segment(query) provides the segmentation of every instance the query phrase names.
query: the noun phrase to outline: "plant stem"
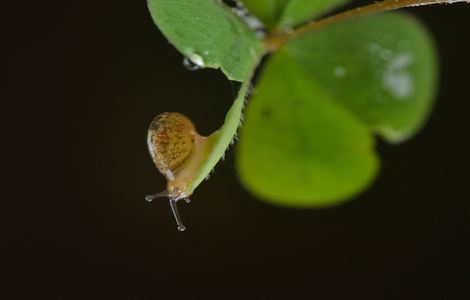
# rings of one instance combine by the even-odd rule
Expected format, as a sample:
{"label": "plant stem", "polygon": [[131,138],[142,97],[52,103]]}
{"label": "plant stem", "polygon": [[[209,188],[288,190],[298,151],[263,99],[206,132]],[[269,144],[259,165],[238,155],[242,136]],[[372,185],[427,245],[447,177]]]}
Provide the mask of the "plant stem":
{"label": "plant stem", "polygon": [[275,51],[291,40],[298,38],[306,34],[326,26],[334,24],[353,18],[376,13],[408,7],[437,4],[450,4],[460,2],[465,2],[470,3],[470,0],[386,0],[374,3],[347,11],[316,21],[312,21],[289,32],[274,32],[267,36],[265,40],[266,48],[270,51]]}

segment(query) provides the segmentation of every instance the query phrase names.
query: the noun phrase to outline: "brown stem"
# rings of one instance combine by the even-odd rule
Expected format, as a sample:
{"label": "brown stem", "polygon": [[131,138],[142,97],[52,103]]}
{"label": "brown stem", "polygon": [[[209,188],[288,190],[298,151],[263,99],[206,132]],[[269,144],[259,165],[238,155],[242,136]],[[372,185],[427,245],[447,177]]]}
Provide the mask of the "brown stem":
{"label": "brown stem", "polygon": [[460,2],[470,2],[470,0],[385,0],[383,1],[374,3],[347,11],[316,21],[312,21],[302,26],[301,26],[290,32],[275,32],[267,36],[265,40],[266,48],[270,51],[274,51],[280,48],[289,41],[326,26],[341,22],[351,18],[357,17],[365,15],[408,7],[436,4],[450,4]]}

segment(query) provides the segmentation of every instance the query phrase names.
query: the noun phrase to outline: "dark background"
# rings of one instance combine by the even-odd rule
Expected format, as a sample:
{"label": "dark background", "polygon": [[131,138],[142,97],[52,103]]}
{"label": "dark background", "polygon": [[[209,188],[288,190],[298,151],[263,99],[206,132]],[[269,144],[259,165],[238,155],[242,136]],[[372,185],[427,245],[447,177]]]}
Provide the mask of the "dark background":
{"label": "dark background", "polygon": [[197,189],[190,205],[179,204],[188,231],[178,232],[166,201],[144,202],[144,195],[163,190],[165,182],[152,163],[146,149],[146,129],[152,118],[163,111],[178,111],[189,115],[204,135],[220,127],[233,98],[231,84],[218,71],[206,70],[191,72],[182,67],[182,56],[169,44],[150,19],[145,1],[120,1],[4,2],[1,9],[4,34],[5,64],[1,71],[7,94],[3,101],[3,136],[5,197],[3,203],[5,239],[3,243],[2,294],[11,294],[3,299],[183,299],[317,298],[322,299],[469,299],[470,295],[469,202],[469,182],[470,51],[469,34],[470,6],[462,4],[407,9],[428,25],[437,42],[441,63],[441,81],[435,110],[428,124],[417,137],[399,146],[378,144],[384,166],[381,175],[372,187],[356,199],[336,208],[317,210],[283,209],[265,204],[250,196],[239,183],[233,165],[234,151],[229,151],[226,162],[218,164],[214,175]]}

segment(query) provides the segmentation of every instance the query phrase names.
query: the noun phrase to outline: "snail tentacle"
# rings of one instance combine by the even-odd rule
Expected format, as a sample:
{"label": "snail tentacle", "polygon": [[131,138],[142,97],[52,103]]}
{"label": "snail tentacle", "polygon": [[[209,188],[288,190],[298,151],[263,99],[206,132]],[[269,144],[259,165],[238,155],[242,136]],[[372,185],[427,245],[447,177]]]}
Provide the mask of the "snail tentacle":
{"label": "snail tentacle", "polygon": [[181,218],[179,214],[177,206],[177,201],[179,200],[172,199],[170,196],[169,200],[170,206],[171,208],[177,223],[177,227],[179,231],[185,231],[186,227],[182,224]]}
{"label": "snail tentacle", "polygon": [[155,199],[157,198],[168,197],[169,197],[169,194],[167,190],[163,191],[159,193],[151,195],[147,195],[145,198],[146,201],[151,202]]}

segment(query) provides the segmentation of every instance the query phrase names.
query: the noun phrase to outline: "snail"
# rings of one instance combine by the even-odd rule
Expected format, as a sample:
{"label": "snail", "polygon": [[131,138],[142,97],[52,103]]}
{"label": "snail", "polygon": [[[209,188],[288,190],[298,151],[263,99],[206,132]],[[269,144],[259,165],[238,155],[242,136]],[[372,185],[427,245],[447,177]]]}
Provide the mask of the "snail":
{"label": "snail", "polygon": [[204,161],[210,149],[211,143],[210,137],[205,137],[198,134],[194,125],[189,118],[182,114],[174,112],[165,112],[155,117],[149,126],[147,140],[150,155],[159,172],[163,174],[167,181],[167,186],[165,191],[152,195],[145,196],[145,199],[150,202],[155,198],[168,197],[170,205],[178,226],[178,231],[183,231],[186,229],[182,222],[178,211],[177,204],[178,200],[184,200],[189,204],[192,192],[191,183],[194,179],[201,165]]}

